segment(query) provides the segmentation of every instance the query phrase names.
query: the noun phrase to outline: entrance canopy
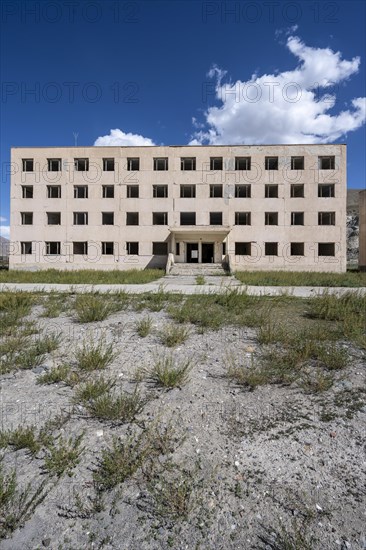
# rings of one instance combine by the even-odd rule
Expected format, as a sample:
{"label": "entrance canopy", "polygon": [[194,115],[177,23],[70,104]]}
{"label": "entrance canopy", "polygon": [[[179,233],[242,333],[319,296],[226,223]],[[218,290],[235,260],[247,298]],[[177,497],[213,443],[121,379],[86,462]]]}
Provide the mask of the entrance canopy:
{"label": "entrance canopy", "polygon": [[195,238],[200,239],[204,238],[207,239],[211,238],[217,240],[224,240],[231,231],[231,227],[225,226],[216,227],[214,226],[181,226],[176,228],[172,227],[169,228],[171,233],[175,238],[179,238],[183,239],[188,237],[190,239]]}

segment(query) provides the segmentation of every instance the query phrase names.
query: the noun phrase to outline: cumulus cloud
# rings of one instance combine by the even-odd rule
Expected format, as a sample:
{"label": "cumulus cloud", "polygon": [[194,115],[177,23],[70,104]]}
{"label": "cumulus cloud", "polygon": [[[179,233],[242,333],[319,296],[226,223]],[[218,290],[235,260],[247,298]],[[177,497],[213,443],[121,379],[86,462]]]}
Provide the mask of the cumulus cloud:
{"label": "cumulus cloud", "polygon": [[152,146],[156,144],[150,139],[138,134],[126,133],[119,129],[111,129],[109,135],[101,136],[97,138],[94,144],[96,146]]}
{"label": "cumulus cloud", "polygon": [[287,37],[286,47],[297,59],[297,65],[294,69],[273,74],[254,75],[248,80],[225,83],[226,71],[214,65],[207,75],[214,80],[214,85],[207,84],[207,97],[210,98],[210,89],[220,105],[209,107],[204,114],[204,127],[200,126],[198,121],[194,119],[195,131],[191,137],[190,144],[254,144],[277,143],[330,143],[351,131],[355,131],[366,122],[366,98],[362,97],[354,98],[344,110],[338,109],[336,114],[338,87],[359,71],[360,57],[355,57],[351,60],[342,59],[341,52],[335,52],[329,48],[315,48],[307,46],[299,37],[291,35]]}
{"label": "cumulus cloud", "polygon": [[0,236],[8,239],[10,234],[10,226],[8,226],[0,225]]}
{"label": "cumulus cloud", "polygon": [[0,223],[6,222],[7,220],[7,218],[0,216]]}

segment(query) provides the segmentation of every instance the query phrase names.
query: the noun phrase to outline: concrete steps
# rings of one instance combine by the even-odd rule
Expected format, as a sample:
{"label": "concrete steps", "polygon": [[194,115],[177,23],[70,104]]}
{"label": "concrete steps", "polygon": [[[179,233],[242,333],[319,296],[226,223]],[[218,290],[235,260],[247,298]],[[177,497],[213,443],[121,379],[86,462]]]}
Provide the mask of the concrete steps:
{"label": "concrete steps", "polygon": [[210,263],[206,264],[200,263],[201,264],[183,263],[174,264],[169,273],[169,275],[186,276],[195,276],[199,275],[208,276],[222,276],[227,275],[221,264],[216,264]]}

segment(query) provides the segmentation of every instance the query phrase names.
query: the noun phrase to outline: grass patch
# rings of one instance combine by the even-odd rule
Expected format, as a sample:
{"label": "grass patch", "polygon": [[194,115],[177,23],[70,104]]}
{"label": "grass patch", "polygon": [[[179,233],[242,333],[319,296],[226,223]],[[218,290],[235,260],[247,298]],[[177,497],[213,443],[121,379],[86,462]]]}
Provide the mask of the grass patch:
{"label": "grass patch", "polygon": [[80,447],[83,436],[82,434],[75,438],[71,438],[66,439],[62,437],[48,447],[48,453],[45,459],[45,470],[51,474],[61,477],[65,472],[70,476],[72,475],[72,471],[80,461],[80,456],[84,449]]}
{"label": "grass patch", "polygon": [[98,398],[109,391],[115,384],[115,380],[111,380],[105,379],[102,375],[96,379],[87,381],[81,385],[76,389],[74,400],[78,403],[82,403],[84,404],[94,400]]}
{"label": "grass patch", "polygon": [[49,385],[61,382],[66,382],[64,383],[69,384],[70,380],[71,369],[69,365],[62,365],[54,367],[45,373],[41,375],[37,378],[37,384],[42,384]]}
{"label": "grass patch", "polygon": [[100,420],[109,421],[116,423],[121,423],[132,422],[137,414],[139,414],[142,410],[147,401],[147,399],[142,398],[140,393],[136,387],[133,393],[123,392],[125,391],[116,392],[108,391],[84,404],[90,415]]}
{"label": "grass patch", "polygon": [[205,279],[203,275],[197,275],[195,279],[197,285],[204,285],[206,283]]}
{"label": "grass patch", "polygon": [[43,303],[43,310],[42,317],[51,318],[55,318],[59,316],[63,312],[67,311],[70,301],[68,297],[64,295],[52,293],[46,297]]}
{"label": "grass patch", "polygon": [[266,285],[273,286],[304,286],[345,287],[362,287],[366,286],[366,274],[361,272],[348,271],[347,273],[327,273],[305,272],[266,271],[256,272],[236,272],[235,277],[244,284],[258,286]]}
{"label": "grass patch", "polygon": [[1,432],[0,437],[0,447],[12,446],[14,450],[27,449],[34,455],[40,450],[41,446],[35,426],[27,426],[25,427],[21,426],[16,429],[12,431]]}
{"label": "grass patch", "polygon": [[22,319],[31,312],[31,308],[36,303],[35,297],[33,294],[25,292],[2,292],[0,295],[0,325],[4,333],[8,333],[17,328]]}
{"label": "grass patch", "polygon": [[161,337],[161,341],[165,346],[170,347],[174,347],[181,344],[185,342],[189,335],[189,329],[185,327],[178,325],[172,324],[165,326],[160,336]]}
{"label": "grass patch", "polygon": [[157,358],[151,370],[147,371],[147,376],[150,381],[156,385],[166,388],[180,387],[187,383],[189,379],[189,374],[193,367],[193,365],[190,359],[184,361],[180,363],[176,363],[172,355],[164,355],[163,357]]}
{"label": "grass patch", "polygon": [[93,294],[82,294],[77,296],[74,303],[74,307],[76,319],[79,323],[87,323],[101,321],[105,320],[108,316],[118,310],[117,304],[112,300],[110,296],[106,296]]}
{"label": "grass patch", "polygon": [[149,316],[145,316],[144,318],[136,322],[136,331],[139,336],[143,338],[147,336],[151,333],[153,323],[151,317]]}
{"label": "grass patch", "polygon": [[112,344],[106,344],[105,339],[101,338],[96,344],[92,340],[83,342],[82,348],[77,350],[76,353],[77,368],[81,371],[85,372],[89,372],[97,370],[103,370],[113,361],[116,356]]}
{"label": "grass patch", "polygon": [[78,284],[144,284],[158,279],[164,276],[164,270],[158,269],[132,270],[121,271],[117,270],[110,271],[84,270],[67,271],[52,269],[32,272],[12,270],[8,271],[0,270],[0,282],[29,283]]}

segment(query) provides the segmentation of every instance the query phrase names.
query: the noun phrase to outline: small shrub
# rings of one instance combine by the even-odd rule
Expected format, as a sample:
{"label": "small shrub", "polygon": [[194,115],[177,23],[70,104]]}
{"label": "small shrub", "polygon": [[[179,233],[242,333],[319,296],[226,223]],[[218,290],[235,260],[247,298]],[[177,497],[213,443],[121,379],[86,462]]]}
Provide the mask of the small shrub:
{"label": "small shrub", "polygon": [[76,297],[74,305],[74,309],[76,314],[76,320],[80,323],[87,323],[104,320],[112,313],[116,311],[114,303],[106,296],[102,296],[90,294],[81,294]]}
{"label": "small shrub", "polygon": [[320,393],[324,392],[328,390],[333,386],[334,380],[333,376],[329,373],[324,373],[321,371],[316,370],[315,372],[308,372],[303,375],[300,385],[304,390],[310,393]]}
{"label": "small shrub", "polygon": [[49,446],[48,450],[48,454],[45,458],[45,469],[50,473],[60,477],[65,472],[71,477],[73,468],[79,463],[81,454],[84,449],[80,447],[83,436],[82,434],[74,439],[73,438],[65,439],[61,436],[56,442]]}
{"label": "small shrub", "polygon": [[78,387],[75,394],[75,401],[77,402],[86,403],[96,399],[105,393],[107,393],[115,384],[115,380],[108,380],[101,376],[95,380],[91,380],[86,382]]}
{"label": "small shrub", "polygon": [[167,388],[172,388],[184,385],[188,381],[190,372],[193,367],[193,365],[190,359],[188,359],[179,364],[176,364],[172,355],[164,355],[163,357],[157,358],[151,370],[147,373],[149,379],[155,384]]}
{"label": "small shrub", "polygon": [[24,427],[21,426],[16,429],[7,433],[8,445],[12,446],[14,450],[25,449],[29,449],[31,454],[35,454],[40,450],[41,446],[38,436],[36,432],[36,427],[32,426]]}
{"label": "small shrub", "polygon": [[45,373],[41,375],[37,378],[37,384],[52,384],[56,383],[63,382],[67,383],[69,380],[71,369],[69,365],[59,365],[61,366],[54,367]]}
{"label": "small shrub", "polygon": [[84,341],[82,348],[77,350],[76,355],[77,366],[81,371],[88,372],[105,369],[113,360],[116,356],[116,354],[113,350],[113,344],[105,344],[105,339],[101,338],[96,344],[91,340],[87,342]]}
{"label": "small shrub", "polygon": [[95,399],[89,402],[85,405],[89,413],[94,417],[103,420],[121,423],[129,422],[133,421],[136,415],[141,412],[147,400],[143,399],[137,389],[132,393],[122,392],[117,394],[109,392],[108,393],[104,393]]}
{"label": "small shrub", "polygon": [[178,325],[167,325],[161,334],[161,339],[162,343],[168,347],[174,347],[185,342],[189,335],[189,329]]}
{"label": "small shrub", "polygon": [[167,479],[161,476],[153,480],[149,485],[149,489],[154,501],[154,510],[156,514],[166,519],[169,519],[174,522],[179,521],[186,521],[189,515],[197,505],[196,488],[194,477],[190,472],[183,470],[180,474],[175,476],[175,479]]}
{"label": "small shrub", "polygon": [[137,322],[136,325],[136,330],[137,334],[141,337],[145,337],[149,335],[152,329],[152,320],[150,316],[147,316]]}

